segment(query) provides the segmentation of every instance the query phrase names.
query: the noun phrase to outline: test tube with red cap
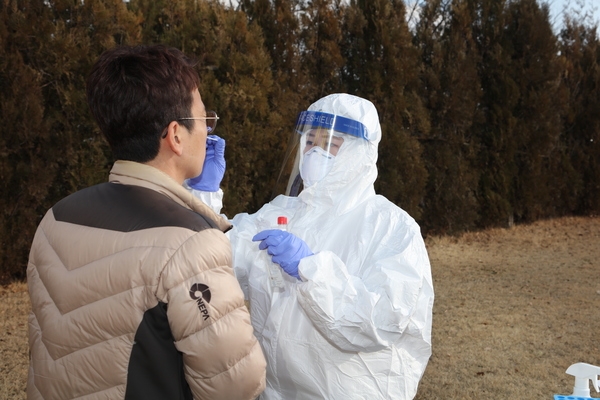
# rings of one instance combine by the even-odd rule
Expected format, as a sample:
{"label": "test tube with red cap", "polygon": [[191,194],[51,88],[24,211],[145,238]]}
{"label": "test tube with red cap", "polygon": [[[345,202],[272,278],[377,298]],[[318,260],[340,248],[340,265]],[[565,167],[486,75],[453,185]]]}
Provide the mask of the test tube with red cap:
{"label": "test tube with red cap", "polygon": [[287,230],[287,225],[288,221],[286,216],[279,216],[277,219],[278,228],[285,231]]}
{"label": "test tube with red cap", "polygon": [[[273,263],[269,259],[268,266],[268,271],[272,289],[276,290],[280,290],[284,289],[285,285],[282,274],[281,268]],[[277,228],[286,231],[288,222],[287,217],[283,216],[279,216],[277,219]]]}

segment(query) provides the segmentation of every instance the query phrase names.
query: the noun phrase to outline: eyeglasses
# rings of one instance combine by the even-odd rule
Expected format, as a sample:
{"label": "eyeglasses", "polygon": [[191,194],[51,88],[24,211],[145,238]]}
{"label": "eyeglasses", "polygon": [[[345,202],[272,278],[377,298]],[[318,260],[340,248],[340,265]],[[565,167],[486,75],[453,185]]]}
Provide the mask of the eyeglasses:
{"label": "eyeglasses", "polygon": [[[185,117],[176,119],[179,121],[182,120],[205,120],[207,128],[207,133],[210,134],[215,130],[219,117],[215,111],[206,111],[206,117]],[[166,138],[168,131],[168,126],[163,132],[162,139]]]}
{"label": "eyeglasses", "polygon": [[177,120],[205,120],[206,122],[207,129],[207,133],[210,134],[215,130],[219,117],[215,111],[206,111],[206,116],[204,117],[190,117],[180,118]]}

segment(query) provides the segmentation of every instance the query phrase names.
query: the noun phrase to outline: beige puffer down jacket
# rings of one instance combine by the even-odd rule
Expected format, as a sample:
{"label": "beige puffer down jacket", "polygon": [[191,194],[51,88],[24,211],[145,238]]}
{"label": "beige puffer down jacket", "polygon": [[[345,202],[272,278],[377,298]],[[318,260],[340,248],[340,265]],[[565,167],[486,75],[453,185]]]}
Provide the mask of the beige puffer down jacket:
{"label": "beige puffer down jacket", "polygon": [[138,163],[117,161],[110,174],[110,182],[90,187],[65,198],[48,211],[39,226],[32,245],[27,273],[32,309],[29,319],[29,341],[31,356],[27,393],[29,399],[254,399],[265,387],[265,359],[253,332],[242,292],[232,270],[230,244],[224,233],[231,226],[183,187],[155,168]]}

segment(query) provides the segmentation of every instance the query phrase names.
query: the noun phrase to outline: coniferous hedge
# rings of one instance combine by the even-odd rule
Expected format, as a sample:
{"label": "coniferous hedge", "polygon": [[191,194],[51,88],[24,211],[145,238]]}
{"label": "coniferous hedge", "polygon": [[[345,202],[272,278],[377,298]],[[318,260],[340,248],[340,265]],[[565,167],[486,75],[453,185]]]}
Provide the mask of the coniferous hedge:
{"label": "coniferous hedge", "polygon": [[40,219],[57,200],[79,189],[104,181],[114,160],[89,113],[85,98],[85,80],[94,61],[105,50],[120,44],[162,43],[174,46],[197,59],[203,102],[220,113],[219,134],[227,140],[227,170],[223,184],[226,215],[255,211],[270,198],[297,113],[322,96],[335,92],[347,92],[370,99],[378,108],[383,129],[376,189],[415,217],[426,233],[453,233],[564,215],[588,215],[600,212],[600,49],[596,26],[584,18],[568,15],[561,32],[553,32],[547,6],[538,0],[426,0],[417,19],[401,0],[241,0],[236,8],[215,0],[52,0],[41,2],[6,0],[0,3],[0,185],[0,282],[24,278],[29,247]]}

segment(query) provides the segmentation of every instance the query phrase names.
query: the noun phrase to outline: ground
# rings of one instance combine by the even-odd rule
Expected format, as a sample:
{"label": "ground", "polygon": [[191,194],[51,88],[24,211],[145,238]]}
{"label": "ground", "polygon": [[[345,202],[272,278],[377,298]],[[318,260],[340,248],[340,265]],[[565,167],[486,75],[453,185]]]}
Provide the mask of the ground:
{"label": "ground", "polygon": [[[600,366],[600,217],[568,217],[512,227],[465,234],[459,237],[428,237],[426,242],[431,261],[435,295],[432,341],[433,353],[419,387],[416,400],[449,399],[481,399],[488,394],[497,399],[552,399],[553,394],[571,394],[574,378],[564,373],[572,363],[583,362]],[[0,399],[24,399],[28,360],[27,327],[28,300],[25,283],[15,283],[0,289]],[[600,397],[592,388],[592,396]]]}
{"label": "ground", "polygon": [[575,379],[564,372],[572,363],[585,362],[600,366],[600,218],[564,218],[537,222],[531,225],[466,234],[456,240],[449,238],[431,238],[427,239],[436,296],[433,317],[433,354],[420,385],[417,399],[480,399],[487,394],[499,399],[552,399],[553,394],[571,394]]}

